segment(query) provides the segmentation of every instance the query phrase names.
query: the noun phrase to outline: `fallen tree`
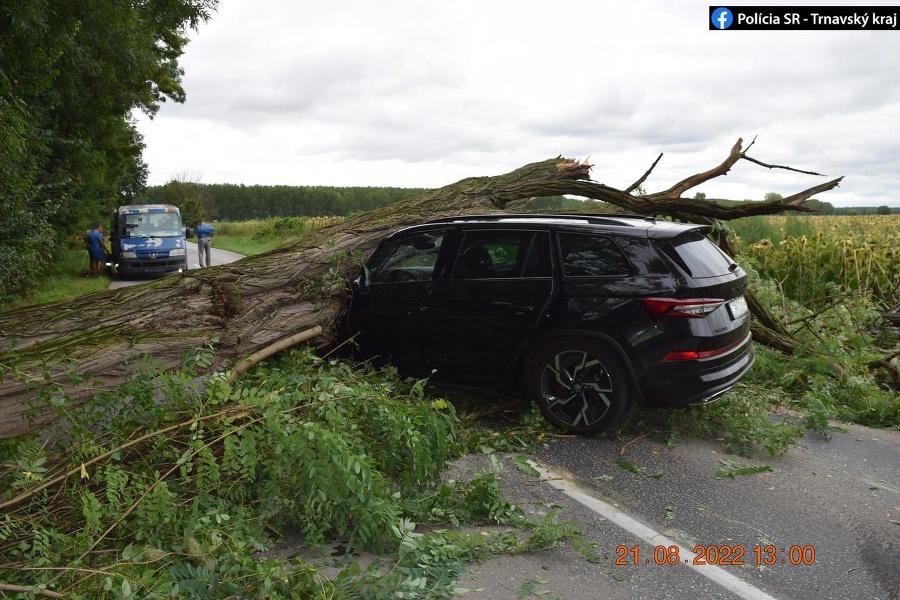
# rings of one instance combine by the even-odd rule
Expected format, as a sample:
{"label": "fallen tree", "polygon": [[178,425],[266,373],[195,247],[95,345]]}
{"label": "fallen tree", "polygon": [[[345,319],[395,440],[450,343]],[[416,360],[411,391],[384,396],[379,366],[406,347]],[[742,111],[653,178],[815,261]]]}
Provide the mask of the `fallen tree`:
{"label": "fallen tree", "polygon": [[[101,388],[119,383],[140,366],[145,355],[166,368],[178,368],[193,347],[210,346],[216,356],[209,368],[217,368],[290,337],[322,327],[313,337],[319,345],[333,342],[332,323],[347,295],[347,279],[383,237],[394,230],[436,217],[515,210],[530,198],[568,194],[606,202],[632,214],[663,215],[706,224],[748,216],[811,210],[803,204],[814,195],[837,187],[840,177],[781,199],[728,205],[681,197],[685,192],[726,173],[741,159],[764,167],[798,171],[790,167],[770,165],[749,157],[740,138],[721,165],[691,176],[658,193],[634,195],[663,155],[630,187],[620,190],[589,179],[590,164],[560,157],[530,164],[496,177],[471,177],[405,201],[388,205],[302,237],[269,252],[216,268],[189,271],[136,287],[111,290],[67,302],[20,309],[0,314],[0,364],[3,370],[0,386],[0,437],[16,436],[50,416],[38,413],[30,423],[21,416],[32,398],[63,393],[74,402],[85,400]],[[792,347],[790,336],[762,306],[750,300],[755,315],[754,336],[762,342],[789,352]]]}

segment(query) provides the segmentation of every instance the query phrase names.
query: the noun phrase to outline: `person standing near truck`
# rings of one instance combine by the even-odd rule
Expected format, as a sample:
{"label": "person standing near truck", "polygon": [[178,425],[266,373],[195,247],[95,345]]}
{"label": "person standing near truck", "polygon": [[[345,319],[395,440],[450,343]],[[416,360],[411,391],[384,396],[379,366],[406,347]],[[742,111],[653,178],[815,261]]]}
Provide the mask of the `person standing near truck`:
{"label": "person standing near truck", "polygon": [[214,230],[212,226],[207,224],[205,220],[201,219],[200,224],[197,228],[199,264],[201,268],[211,266],[211,240]]}
{"label": "person standing near truck", "polygon": [[105,246],[104,237],[102,229],[102,225],[98,222],[94,222],[93,229],[86,234],[85,238],[90,258],[90,273],[93,278],[103,274],[108,252]]}

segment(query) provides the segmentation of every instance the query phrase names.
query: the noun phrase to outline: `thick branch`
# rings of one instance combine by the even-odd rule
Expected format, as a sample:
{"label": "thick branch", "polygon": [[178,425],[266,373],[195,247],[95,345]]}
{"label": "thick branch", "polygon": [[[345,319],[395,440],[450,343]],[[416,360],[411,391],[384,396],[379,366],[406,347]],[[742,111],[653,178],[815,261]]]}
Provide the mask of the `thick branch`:
{"label": "thick branch", "polygon": [[726,159],[718,166],[705,172],[693,175],[677,183],[667,190],[654,194],[648,195],[647,198],[676,198],[681,196],[684,192],[710,180],[726,174],[731,168],[743,155],[741,149],[743,140],[739,138]]}
{"label": "thick branch", "polygon": [[241,361],[233,367],[228,381],[234,381],[250,368],[264,360],[284,350],[323,334],[323,330],[321,326],[317,326],[308,330],[299,333],[279,341],[264,348],[254,353]]}
{"label": "thick branch", "polygon": [[699,220],[703,218],[721,220],[730,220],[751,216],[778,214],[786,212],[808,212],[812,211],[802,203],[814,195],[837,187],[842,178],[838,178],[780,200],[743,202],[730,205],[724,205],[709,201],[689,198],[672,198],[656,195],[637,197],[595,182],[587,181],[572,182],[564,187],[555,188],[554,192],[577,195],[605,202],[622,208],[631,213],[645,215],[676,215],[687,220]]}
{"label": "thick branch", "polygon": [[900,350],[898,350],[885,357],[871,361],[867,366],[872,370],[880,368],[885,369],[891,379],[893,388],[898,391],[900,391],[900,370],[892,361],[900,355]]}
{"label": "thick branch", "polygon": [[780,202],[785,206],[793,206],[800,207],[802,203],[811,198],[815,195],[832,189],[838,186],[843,177],[840,177],[831,181],[808,189],[784,198]]}
{"label": "thick branch", "polygon": [[37,589],[33,586],[21,586],[12,584],[0,583],[0,592],[6,592],[24,594],[36,594],[36,595],[48,598],[65,598],[63,594],[44,589]]}

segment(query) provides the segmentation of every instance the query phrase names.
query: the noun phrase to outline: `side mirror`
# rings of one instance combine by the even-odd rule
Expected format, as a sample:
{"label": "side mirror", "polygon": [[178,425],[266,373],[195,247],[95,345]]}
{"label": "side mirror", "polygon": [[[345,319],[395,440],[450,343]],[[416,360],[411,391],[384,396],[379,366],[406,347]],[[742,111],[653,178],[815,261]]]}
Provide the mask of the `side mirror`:
{"label": "side mirror", "polygon": [[189,238],[195,237],[194,229],[190,228],[184,228],[184,237]]}
{"label": "side mirror", "polygon": [[351,282],[352,291],[355,293],[365,293],[368,286],[368,275],[367,270],[364,266],[360,271],[359,275],[354,279]]}

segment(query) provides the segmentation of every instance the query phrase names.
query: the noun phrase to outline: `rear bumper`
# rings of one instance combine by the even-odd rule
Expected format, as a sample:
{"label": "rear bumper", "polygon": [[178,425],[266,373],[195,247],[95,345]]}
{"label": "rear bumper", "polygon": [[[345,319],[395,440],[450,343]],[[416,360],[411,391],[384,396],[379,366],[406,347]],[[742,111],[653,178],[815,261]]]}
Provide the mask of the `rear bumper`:
{"label": "rear bumper", "polygon": [[713,402],[735,385],[751,368],[755,360],[751,337],[749,333],[743,342],[727,353],[713,358],[658,363],[638,382],[641,388],[642,406],[648,408],[668,408],[692,404]]}

